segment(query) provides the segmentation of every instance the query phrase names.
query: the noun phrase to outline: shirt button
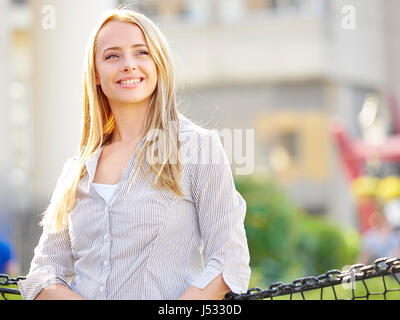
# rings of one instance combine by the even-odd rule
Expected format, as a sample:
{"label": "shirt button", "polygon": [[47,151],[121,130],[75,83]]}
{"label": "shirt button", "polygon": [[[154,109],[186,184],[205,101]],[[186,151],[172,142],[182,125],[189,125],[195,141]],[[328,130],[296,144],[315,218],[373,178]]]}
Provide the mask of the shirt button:
{"label": "shirt button", "polygon": [[104,286],[100,286],[99,289],[102,293],[104,290]]}
{"label": "shirt button", "polygon": [[104,240],[108,240],[110,237],[110,235],[108,233],[104,235]]}
{"label": "shirt button", "polygon": [[105,260],[103,263],[104,266],[107,266],[108,264],[108,260]]}

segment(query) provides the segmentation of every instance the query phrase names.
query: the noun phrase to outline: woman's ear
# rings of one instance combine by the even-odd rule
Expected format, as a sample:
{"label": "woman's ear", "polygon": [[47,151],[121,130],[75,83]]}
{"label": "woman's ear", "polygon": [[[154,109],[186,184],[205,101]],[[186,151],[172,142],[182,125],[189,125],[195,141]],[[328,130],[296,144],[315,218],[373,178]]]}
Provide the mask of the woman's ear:
{"label": "woman's ear", "polygon": [[96,70],[95,75],[96,85],[100,85],[101,83],[100,84],[100,79],[98,74]]}
{"label": "woman's ear", "polygon": [[96,77],[96,85],[100,85],[100,81],[97,75]]}

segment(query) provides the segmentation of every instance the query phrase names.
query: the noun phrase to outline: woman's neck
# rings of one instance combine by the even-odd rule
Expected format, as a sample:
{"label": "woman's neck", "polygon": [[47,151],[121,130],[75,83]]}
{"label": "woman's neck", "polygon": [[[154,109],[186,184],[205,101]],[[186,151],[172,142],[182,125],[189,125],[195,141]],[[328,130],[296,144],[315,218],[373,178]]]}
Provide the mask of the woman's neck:
{"label": "woman's neck", "polygon": [[149,108],[149,103],[145,104],[131,106],[117,106],[119,107],[111,106],[111,108],[115,123],[115,127],[112,136],[110,144],[116,143],[125,145],[128,145],[134,141],[142,137],[144,133],[144,127],[146,118]]}

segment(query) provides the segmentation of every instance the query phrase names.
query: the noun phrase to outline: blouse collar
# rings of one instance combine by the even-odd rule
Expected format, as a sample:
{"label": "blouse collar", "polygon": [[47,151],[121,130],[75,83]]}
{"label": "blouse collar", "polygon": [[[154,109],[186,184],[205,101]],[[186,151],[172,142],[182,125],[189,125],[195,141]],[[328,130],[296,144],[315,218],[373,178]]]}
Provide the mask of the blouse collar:
{"label": "blouse collar", "polygon": [[95,152],[86,162],[86,167],[89,177],[89,183],[92,183],[96,170],[99,158],[104,147],[103,145],[102,147]]}

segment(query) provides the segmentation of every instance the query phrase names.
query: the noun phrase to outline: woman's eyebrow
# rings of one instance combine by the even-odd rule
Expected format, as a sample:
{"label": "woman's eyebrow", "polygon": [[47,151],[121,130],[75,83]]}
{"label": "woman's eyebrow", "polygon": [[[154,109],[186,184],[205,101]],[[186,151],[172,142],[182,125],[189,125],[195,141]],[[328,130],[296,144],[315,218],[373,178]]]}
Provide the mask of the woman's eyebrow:
{"label": "woman's eyebrow", "polygon": [[[105,53],[106,51],[113,50],[121,50],[121,47],[111,47],[106,49],[102,52]],[[147,45],[145,44],[134,44],[136,45],[132,45],[131,48],[140,47],[144,46],[147,47]]]}

